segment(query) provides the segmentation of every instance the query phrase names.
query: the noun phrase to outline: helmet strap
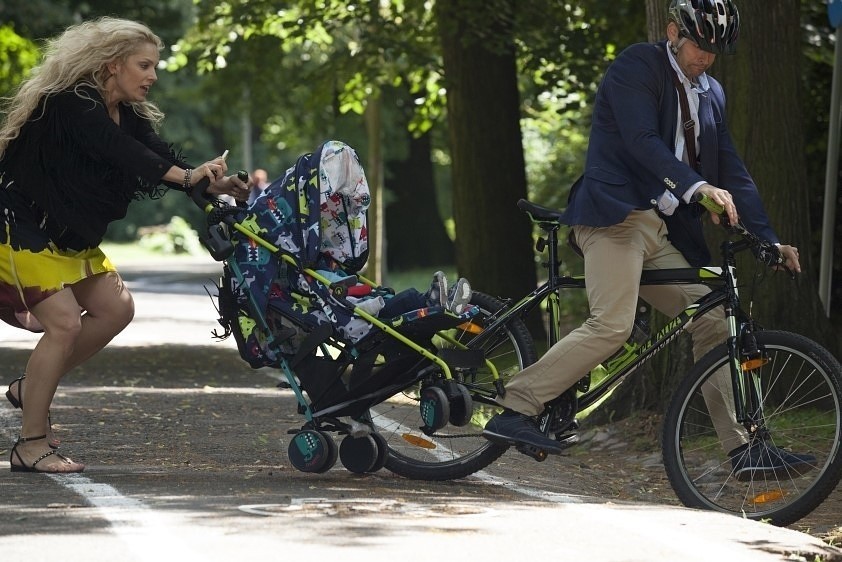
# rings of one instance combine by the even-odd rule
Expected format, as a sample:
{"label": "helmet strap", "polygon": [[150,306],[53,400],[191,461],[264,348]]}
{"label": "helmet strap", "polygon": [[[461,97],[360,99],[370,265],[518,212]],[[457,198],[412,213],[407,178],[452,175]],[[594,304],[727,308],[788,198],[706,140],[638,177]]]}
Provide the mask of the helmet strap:
{"label": "helmet strap", "polygon": [[671,51],[673,55],[677,55],[679,50],[689,39],[684,36],[679,36],[679,39],[677,43],[678,44],[670,42],[669,45]]}

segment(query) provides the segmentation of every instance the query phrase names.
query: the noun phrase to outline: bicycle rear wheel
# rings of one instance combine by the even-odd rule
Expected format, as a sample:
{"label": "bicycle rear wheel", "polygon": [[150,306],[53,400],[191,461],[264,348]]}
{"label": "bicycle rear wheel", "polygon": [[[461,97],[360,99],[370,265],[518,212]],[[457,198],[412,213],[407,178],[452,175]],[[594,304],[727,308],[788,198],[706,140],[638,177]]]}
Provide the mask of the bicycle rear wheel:
{"label": "bicycle rear wheel", "polygon": [[[663,443],[665,468],[671,484],[681,501],[687,506],[727,512],[757,520],[768,520],[777,525],[789,525],[811,512],[830,494],[842,476],[842,455],[839,450],[842,433],[842,367],[830,353],[814,342],[797,334],[777,331],[764,331],[754,334],[763,359],[743,364],[744,381],[758,401],[751,433],[751,442],[815,457],[815,461],[802,465],[807,471],[785,468],[776,474],[769,472],[744,472],[738,480],[731,458],[723,449],[714,427],[708,404],[715,404],[710,391],[717,382],[716,370],[728,367],[728,353],[724,344],[707,353],[682,381],[669,406],[664,423]],[[716,387],[713,396],[724,396]],[[709,403],[703,395],[703,388],[708,394]],[[733,399],[725,399],[729,403],[733,409]]]}
{"label": "bicycle rear wheel", "polygon": [[[389,449],[385,467],[396,474],[409,478],[427,480],[445,480],[461,478],[483,469],[502,455],[508,447],[495,444],[482,437],[482,431],[487,421],[502,409],[492,403],[495,392],[494,380],[490,367],[455,372],[471,396],[472,407],[467,424],[460,426],[449,424],[429,436],[420,431],[419,396],[417,384],[370,410],[371,422],[376,431],[385,438]],[[480,345],[475,338],[484,331],[490,316],[505,306],[498,300],[485,294],[474,292],[470,303],[479,306],[481,313],[448,334],[454,339],[472,349],[483,349],[487,360],[493,364],[504,383],[515,374],[536,361],[536,354],[531,336],[522,321],[515,318],[492,334],[486,334]],[[442,338],[433,342],[440,347],[453,346]]]}

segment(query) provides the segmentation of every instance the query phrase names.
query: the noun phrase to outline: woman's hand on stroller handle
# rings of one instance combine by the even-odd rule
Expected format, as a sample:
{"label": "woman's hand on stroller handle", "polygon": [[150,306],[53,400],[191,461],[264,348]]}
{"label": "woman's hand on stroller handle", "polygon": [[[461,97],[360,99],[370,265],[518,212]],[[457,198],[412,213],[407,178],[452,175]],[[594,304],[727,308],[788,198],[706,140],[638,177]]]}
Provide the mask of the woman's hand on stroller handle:
{"label": "woman's hand on stroller handle", "polygon": [[239,170],[236,175],[223,176],[216,180],[212,181],[207,176],[198,181],[190,193],[190,196],[196,205],[203,209],[208,204],[209,196],[218,195],[228,195],[239,201],[243,201],[247,200],[250,190],[250,180],[248,172],[243,170]]}

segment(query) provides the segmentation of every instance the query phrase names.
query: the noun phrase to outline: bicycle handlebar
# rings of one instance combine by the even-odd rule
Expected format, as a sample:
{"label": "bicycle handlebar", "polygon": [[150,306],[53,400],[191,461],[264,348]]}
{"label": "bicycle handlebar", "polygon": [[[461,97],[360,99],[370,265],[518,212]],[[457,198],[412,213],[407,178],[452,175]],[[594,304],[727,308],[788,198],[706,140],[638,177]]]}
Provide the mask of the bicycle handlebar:
{"label": "bicycle handlebar", "polygon": [[746,240],[747,245],[758,260],[770,267],[782,267],[788,271],[792,277],[792,273],[785,264],[785,259],[782,255],[777,245],[766,240],[761,239],[746,229],[744,225],[740,222],[735,225],[731,225],[724,214],[725,208],[706,195],[701,193],[696,193],[693,199],[711,212],[721,216],[725,227],[737,232]]}

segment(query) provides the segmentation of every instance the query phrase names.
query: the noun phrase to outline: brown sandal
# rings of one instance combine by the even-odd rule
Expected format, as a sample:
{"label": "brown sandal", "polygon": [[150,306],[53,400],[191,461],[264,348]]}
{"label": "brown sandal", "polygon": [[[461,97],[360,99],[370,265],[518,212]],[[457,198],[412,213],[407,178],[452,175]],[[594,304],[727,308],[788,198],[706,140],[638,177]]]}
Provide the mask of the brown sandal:
{"label": "brown sandal", "polygon": [[[14,407],[23,410],[22,384],[26,374],[10,383],[8,389],[5,394],[7,399],[12,405]],[[51,449],[58,449],[60,445],[60,441],[54,438],[48,443]],[[16,383],[18,383],[17,390],[17,397],[12,394],[12,386]],[[52,432],[52,425],[50,412],[48,410],[48,423]]]}
{"label": "brown sandal", "polygon": [[[12,472],[36,472],[57,474],[66,473],[78,473],[83,471],[85,466],[79,463],[75,463],[70,459],[62,455],[52,448],[49,452],[43,454],[30,465],[27,466],[17,449],[20,444],[28,442],[41,440],[47,438],[46,434],[37,437],[19,438],[13,447],[10,454],[10,467]],[[62,470],[51,470],[52,466],[44,470],[38,469],[36,465],[43,460],[56,454],[66,465],[75,465],[71,468]],[[21,464],[14,464],[12,461],[16,456]]]}

